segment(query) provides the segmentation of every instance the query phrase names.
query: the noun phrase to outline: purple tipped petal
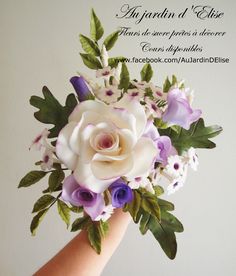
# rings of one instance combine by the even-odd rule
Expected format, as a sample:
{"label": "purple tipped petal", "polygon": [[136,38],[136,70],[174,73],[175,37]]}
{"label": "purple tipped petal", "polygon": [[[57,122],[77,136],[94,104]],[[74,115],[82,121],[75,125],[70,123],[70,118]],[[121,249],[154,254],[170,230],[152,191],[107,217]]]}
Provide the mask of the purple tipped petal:
{"label": "purple tipped petal", "polygon": [[199,119],[201,115],[201,110],[193,110],[190,105],[184,93],[184,92],[177,88],[175,88],[168,93],[167,102],[168,102],[168,106],[165,112],[164,113],[162,118],[164,122],[168,122],[171,125],[178,125],[188,130],[191,124]]}
{"label": "purple tipped petal", "polygon": [[153,121],[154,120],[148,120],[146,124],[146,126],[144,132],[142,136],[145,137],[152,139],[154,141],[156,141],[159,137],[160,136],[156,127],[154,126]]}
{"label": "purple tipped petal", "polygon": [[92,220],[94,220],[100,215],[101,215],[102,212],[105,206],[105,203],[102,195],[100,194],[96,194],[98,195],[96,199],[96,201],[94,205],[89,207],[88,206],[84,207],[85,212],[90,216]]}
{"label": "purple tipped petal", "polygon": [[83,77],[82,77],[75,76],[71,78],[70,81],[74,88],[78,96],[80,102],[84,101],[89,99],[92,94],[91,93]]}
{"label": "purple tipped petal", "polygon": [[62,194],[61,198],[65,201],[69,202],[76,206],[81,206],[77,200],[73,200],[72,197],[73,192],[80,187],[78,183],[76,181],[73,175],[71,173],[71,175],[65,178],[63,185]]}

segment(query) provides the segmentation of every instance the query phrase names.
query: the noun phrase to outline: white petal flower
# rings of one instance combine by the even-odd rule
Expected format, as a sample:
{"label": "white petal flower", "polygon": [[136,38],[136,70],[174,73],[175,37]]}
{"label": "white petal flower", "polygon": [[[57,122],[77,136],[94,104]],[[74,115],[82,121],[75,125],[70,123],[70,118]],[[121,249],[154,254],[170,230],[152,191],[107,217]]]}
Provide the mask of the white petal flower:
{"label": "white petal flower", "polygon": [[151,88],[154,99],[159,100],[167,100],[167,93],[164,93],[160,87],[156,86],[152,83],[150,83],[150,88]]}
{"label": "white petal flower", "polygon": [[33,149],[39,150],[45,145],[46,141],[47,138],[50,133],[48,130],[48,129],[45,128],[40,134],[36,136],[34,140],[33,140],[31,145],[29,149],[35,148]]}
{"label": "white petal flower", "polygon": [[197,168],[199,164],[198,157],[196,153],[196,152],[195,148],[192,147],[188,150],[187,155],[188,163],[193,170],[196,171],[197,171]]}
{"label": "white petal flower", "polygon": [[96,97],[104,102],[108,104],[117,102],[117,100],[121,95],[121,90],[120,90],[115,86],[109,86],[101,88],[96,91],[95,92]]}
{"label": "white petal flower", "polygon": [[44,170],[44,171],[48,169],[49,171],[52,167],[54,162],[53,153],[53,151],[48,148],[46,148],[43,155],[42,159],[42,163],[40,165],[42,170]]}
{"label": "white petal flower", "polygon": [[184,170],[184,166],[185,164],[182,157],[177,155],[173,155],[168,157],[167,164],[163,172],[170,176],[174,178],[178,178],[179,177],[183,174]]}
{"label": "white petal flower", "polygon": [[152,116],[155,118],[161,118],[163,112],[162,111],[159,107],[158,107],[156,102],[150,99],[146,99],[146,108],[147,116],[153,115]]}
{"label": "white petal flower", "polygon": [[115,208],[110,204],[106,206],[105,206],[101,214],[102,215],[100,215],[94,219],[96,220],[94,221],[98,221],[102,220],[104,222],[108,220],[111,216],[113,213]]}
{"label": "white petal flower", "polygon": [[185,164],[183,168],[183,172],[182,173],[179,177],[175,178],[174,177],[169,185],[168,184],[167,191],[168,195],[172,194],[176,191],[180,189],[184,184],[186,180],[187,174],[187,165]]}
{"label": "white petal flower", "polygon": [[101,69],[98,69],[96,72],[96,77],[98,78],[102,78],[107,80],[112,76],[114,75],[115,70],[113,67],[112,70],[110,66],[108,66]]}
{"label": "white petal flower", "polygon": [[118,85],[120,81],[120,76],[122,67],[122,63],[120,62],[119,62],[115,70],[114,77],[115,85]]}
{"label": "white petal flower", "polygon": [[129,181],[128,186],[132,189],[144,188],[149,192],[153,194],[156,192],[154,190],[152,184],[149,179],[145,176],[139,176],[141,177],[137,177]]}
{"label": "white petal flower", "polygon": [[143,99],[145,92],[146,91],[136,88],[137,89],[133,88],[135,89],[129,89],[127,90],[127,94],[131,99],[135,99],[139,101],[142,99]]}

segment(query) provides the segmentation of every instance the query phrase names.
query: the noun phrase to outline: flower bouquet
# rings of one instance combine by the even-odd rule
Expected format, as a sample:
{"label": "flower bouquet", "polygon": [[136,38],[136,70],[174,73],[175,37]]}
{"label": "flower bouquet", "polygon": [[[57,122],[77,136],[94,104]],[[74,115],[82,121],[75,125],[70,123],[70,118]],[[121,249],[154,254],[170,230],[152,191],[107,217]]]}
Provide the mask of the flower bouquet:
{"label": "flower bouquet", "polygon": [[141,71],[141,80],[131,79],[123,57],[109,57],[108,52],[115,44],[119,36],[119,30],[107,36],[100,47],[98,42],[103,36],[104,32],[101,22],[92,9],[90,27],[90,38],[80,34],[80,42],[85,53],[80,54],[85,65],[90,69],[95,70],[96,78],[92,79],[81,73],[71,78],[70,81],[76,93],[72,93],[68,95],[64,106],[60,104],[47,87],[43,87],[43,98],[36,96],[31,97],[30,104],[38,109],[34,114],[35,118],[42,123],[53,125],[50,129],[46,128],[34,139],[30,147],[43,151],[41,159],[34,164],[40,168],[26,174],[20,182],[19,187],[29,187],[48,175],[48,186],[42,191],[43,195],[35,203],[32,211],[35,215],[30,226],[32,235],[35,235],[38,225],[52,206],[57,203],[58,213],[69,228],[72,212],[76,217],[71,226],[71,231],[86,230],[90,244],[99,255],[101,251],[101,243],[109,228],[108,220],[116,208],[122,208],[124,212],[129,212],[143,235],[149,230],[171,260],[175,257],[177,249],[175,232],[183,232],[183,227],[180,221],[170,212],[174,210],[174,205],[161,197],[166,189],[167,194],[172,194],[184,185],[189,167],[196,171],[198,164],[198,158],[195,148],[214,148],[215,144],[208,139],[220,134],[222,128],[216,125],[206,127],[200,110],[192,108],[193,92],[185,87],[183,81],[179,82],[175,76],[166,79],[162,88],[151,82],[153,71],[150,64],[145,64]]}

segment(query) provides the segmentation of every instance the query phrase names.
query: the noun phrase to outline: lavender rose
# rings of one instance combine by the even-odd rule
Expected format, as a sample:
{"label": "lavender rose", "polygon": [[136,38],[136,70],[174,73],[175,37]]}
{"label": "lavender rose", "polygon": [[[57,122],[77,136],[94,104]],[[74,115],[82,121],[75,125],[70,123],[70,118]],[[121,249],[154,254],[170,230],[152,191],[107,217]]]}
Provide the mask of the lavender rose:
{"label": "lavender rose", "polygon": [[82,206],[84,207],[84,211],[90,216],[92,220],[95,220],[102,212],[105,206],[104,200],[102,195],[97,193],[95,193],[85,188],[80,186],[76,181],[73,175],[70,175],[64,180],[62,192],[62,199],[76,206]]}
{"label": "lavender rose", "polygon": [[127,185],[125,181],[124,182],[121,178],[117,180],[116,180],[110,187],[112,199],[112,206],[118,208],[123,207],[124,204],[132,201],[133,197],[132,189]]}
{"label": "lavender rose", "polygon": [[167,109],[164,113],[162,118],[164,122],[167,122],[169,126],[174,125],[178,125],[188,130],[191,124],[199,119],[202,113],[199,109],[194,110],[192,109],[184,91],[182,91],[177,88],[173,88],[168,94],[167,99],[168,105]]}

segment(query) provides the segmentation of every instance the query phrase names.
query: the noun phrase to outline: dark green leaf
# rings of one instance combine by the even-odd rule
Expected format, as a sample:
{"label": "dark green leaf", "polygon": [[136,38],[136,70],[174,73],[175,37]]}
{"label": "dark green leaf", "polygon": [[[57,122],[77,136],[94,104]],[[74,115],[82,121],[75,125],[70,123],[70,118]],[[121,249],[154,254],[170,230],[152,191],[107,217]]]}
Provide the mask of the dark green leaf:
{"label": "dark green leaf", "polygon": [[141,72],[141,80],[144,81],[149,82],[151,79],[153,75],[153,71],[151,65],[149,64],[145,64],[142,69]]}
{"label": "dark green leaf", "polygon": [[182,223],[174,216],[171,214],[167,212],[162,212],[162,217],[161,224],[165,226],[165,227],[170,229],[174,232],[183,232],[184,230]]}
{"label": "dark green leaf", "polygon": [[178,133],[170,128],[166,129],[160,129],[159,131],[160,135],[166,135],[170,137],[172,142],[172,143],[177,150],[180,155],[183,151],[184,151],[189,149],[190,147],[199,148],[213,148],[217,145],[208,139],[216,136],[222,131],[222,127],[216,125],[205,127],[204,121],[201,117],[197,122],[194,122],[191,126],[189,130],[188,130],[181,128],[180,132]]}
{"label": "dark green leaf", "polygon": [[62,190],[62,183],[53,191],[51,191],[49,187],[47,189],[43,190],[44,195],[46,193],[48,193],[57,192]]}
{"label": "dark green leaf", "polygon": [[64,171],[63,171],[59,169],[60,170],[55,170],[50,174],[48,182],[50,191],[51,192],[55,191],[61,184],[61,183],[64,179],[65,176]]}
{"label": "dark green leaf", "polygon": [[112,33],[105,39],[104,44],[106,48],[107,52],[108,51],[113,47],[117,40],[119,36],[119,31],[116,31]]}
{"label": "dark green leaf", "polygon": [[94,55],[88,54],[80,53],[80,55],[84,63],[88,68],[98,70],[96,69],[101,69],[102,67],[101,63],[100,62]]}
{"label": "dark green leaf", "polygon": [[42,179],[46,174],[47,173],[43,171],[39,171],[35,170],[36,171],[32,171],[26,174],[21,180],[18,186],[18,188],[31,186],[32,185],[36,183]]}
{"label": "dark green leaf", "polygon": [[49,195],[44,195],[40,197],[34,205],[32,213],[34,213],[42,210],[46,208],[52,203],[56,200],[55,199],[53,196]]}
{"label": "dark green leaf", "polygon": [[101,219],[99,222],[99,230],[102,237],[104,238],[107,234],[109,230],[109,225],[107,221],[103,222]]}
{"label": "dark green leaf", "polygon": [[70,208],[67,206],[68,205],[61,200],[59,199],[58,198],[57,203],[58,212],[63,221],[66,223],[67,227],[67,229],[70,223]]}
{"label": "dark green leaf", "polygon": [[174,209],[174,204],[168,201],[164,200],[160,198],[158,198],[158,203],[161,209],[161,212],[166,211],[173,211]]}
{"label": "dark green leaf", "polygon": [[120,80],[119,89],[124,89],[125,92],[128,89],[130,80],[129,76],[129,72],[127,67],[125,63],[122,63],[122,67],[120,76]]}
{"label": "dark green leaf", "polygon": [[95,12],[92,8],[91,12],[90,29],[90,33],[91,37],[94,41],[98,41],[103,35],[104,31],[100,21],[95,13]]}
{"label": "dark green leaf", "polygon": [[172,85],[168,77],[167,77],[164,83],[163,88],[163,92],[167,93],[170,89]]}
{"label": "dark green leaf", "polygon": [[129,203],[127,203],[124,209],[124,211],[129,211],[129,212],[131,215],[135,223],[136,221],[137,223],[137,218],[138,212],[140,208],[141,204],[141,197],[139,192],[135,190],[133,190],[133,200]]}
{"label": "dark green leaf", "polygon": [[150,231],[151,231],[155,238],[159,243],[166,254],[170,259],[174,259],[176,255],[177,249],[177,245],[176,238],[174,232],[164,225],[160,224],[158,220],[151,216],[150,217],[148,224],[148,227]]}
{"label": "dark green leaf", "polygon": [[[35,112],[34,115],[37,120],[43,123],[48,124],[52,124],[55,126],[48,131],[50,131],[49,138],[52,138],[57,137],[60,131],[68,122],[68,117],[73,110],[78,101],[74,101],[76,97],[72,94],[68,95],[66,102],[67,106],[63,107],[52,94],[46,86],[43,87],[43,92],[44,98],[43,98],[36,96],[32,96],[30,99],[30,104],[35,107],[39,109],[39,111]],[[72,103],[73,101],[73,105],[72,107]]]}
{"label": "dark green leaf", "polygon": [[71,232],[74,232],[80,230],[85,229],[90,222],[90,217],[88,216],[83,216],[85,217],[78,218],[74,221],[72,225]]}
{"label": "dark green leaf", "polygon": [[174,75],[172,75],[172,86],[178,83],[177,77]]}
{"label": "dark green leaf", "polygon": [[140,228],[139,226],[140,231],[143,235],[146,234],[147,231],[149,230],[148,225],[150,218],[151,215],[147,212],[143,212],[143,214],[140,221]]}
{"label": "dark green leaf", "polygon": [[75,213],[81,213],[83,211],[83,207],[82,206],[80,207],[76,206],[72,206],[71,208],[70,206],[70,210]]}
{"label": "dark green leaf", "polygon": [[34,216],[31,223],[30,228],[32,235],[35,236],[36,232],[37,229],[40,223],[49,209],[45,209],[41,211]]}
{"label": "dark green leaf", "polygon": [[108,61],[108,65],[112,68],[116,68],[119,62],[124,62],[125,58],[126,57],[119,56],[121,57],[117,57],[109,58]]}
{"label": "dark green leaf", "polygon": [[79,36],[82,47],[86,53],[91,54],[96,56],[100,56],[100,51],[98,46],[94,41],[87,37],[81,34]]}
{"label": "dark green leaf", "polygon": [[99,254],[101,253],[101,241],[102,237],[100,232],[99,230],[99,226],[95,223],[91,223],[87,229],[88,233],[88,238],[91,245],[94,250]]}
{"label": "dark green leaf", "polygon": [[146,192],[147,193],[143,193],[141,197],[142,197],[141,205],[144,210],[148,213],[160,220],[161,219],[161,215],[160,208],[158,204],[158,202],[156,196],[150,193]]}

